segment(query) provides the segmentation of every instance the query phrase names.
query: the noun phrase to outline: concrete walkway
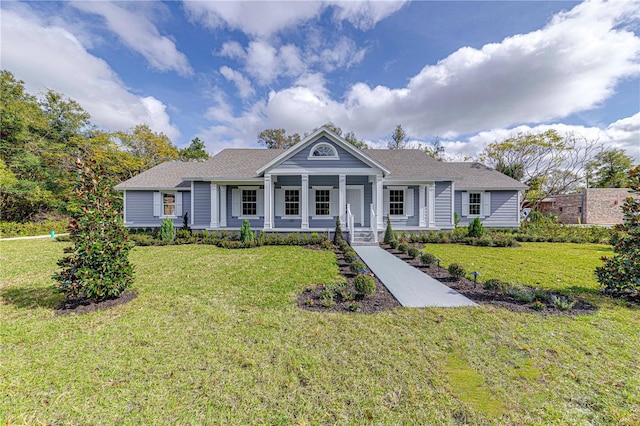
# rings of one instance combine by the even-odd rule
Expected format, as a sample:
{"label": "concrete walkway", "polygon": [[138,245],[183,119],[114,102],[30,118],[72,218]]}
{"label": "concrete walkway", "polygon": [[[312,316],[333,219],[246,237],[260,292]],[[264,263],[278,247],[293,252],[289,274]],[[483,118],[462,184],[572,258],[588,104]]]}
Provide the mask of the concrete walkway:
{"label": "concrete walkway", "polygon": [[404,307],[448,307],[477,306],[477,304],[454,290],[434,279],[381,248],[376,246],[354,246],[354,250],[399,302]]}

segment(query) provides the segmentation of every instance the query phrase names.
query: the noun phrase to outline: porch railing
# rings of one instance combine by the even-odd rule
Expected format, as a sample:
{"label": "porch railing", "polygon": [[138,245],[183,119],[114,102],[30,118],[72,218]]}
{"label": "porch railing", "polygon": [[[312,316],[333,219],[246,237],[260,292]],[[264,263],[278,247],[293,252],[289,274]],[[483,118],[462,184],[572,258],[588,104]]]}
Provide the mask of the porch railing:
{"label": "porch railing", "polygon": [[370,218],[371,226],[375,243],[378,243],[378,235],[377,220],[377,216],[373,204],[370,204],[371,217]]}
{"label": "porch railing", "polygon": [[354,217],[352,213],[350,208],[350,204],[347,204],[346,208],[347,220],[346,226],[348,231],[349,231],[349,243],[353,243],[354,233]]}

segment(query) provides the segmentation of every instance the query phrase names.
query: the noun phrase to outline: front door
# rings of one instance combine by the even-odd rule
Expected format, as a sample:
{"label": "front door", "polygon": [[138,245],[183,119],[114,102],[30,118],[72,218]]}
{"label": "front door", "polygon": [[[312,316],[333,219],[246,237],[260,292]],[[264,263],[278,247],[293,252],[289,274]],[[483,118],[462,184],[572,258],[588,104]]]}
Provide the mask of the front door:
{"label": "front door", "polygon": [[346,203],[350,205],[351,212],[354,217],[354,226],[364,227],[364,186],[360,185],[347,185],[346,190]]}

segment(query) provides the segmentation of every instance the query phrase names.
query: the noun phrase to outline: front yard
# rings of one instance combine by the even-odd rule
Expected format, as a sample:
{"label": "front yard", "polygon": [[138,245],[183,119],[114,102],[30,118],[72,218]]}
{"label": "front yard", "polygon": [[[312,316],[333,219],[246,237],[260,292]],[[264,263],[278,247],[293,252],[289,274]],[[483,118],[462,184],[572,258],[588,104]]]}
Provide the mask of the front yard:
{"label": "front yard", "polygon": [[340,281],[334,253],[293,247],[264,247],[242,250],[229,250],[202,245],[135,248],[132,258],[137,270],[134,300],[109,310],[80,315],[54,316],[53,309],[62,299],[53,293],[51,276],[65,244],[40,240],[0,242],[0,423],[103,424],[533,424],[638,424],[640,420],[640,332],[640,311],[638,307],[598,296],[592,269],[607,250],[606,246],[532,243],[505,249],[444,245],[426,247],[446,263],[457,262],[488,277],[507,279],[587,298],[600,308],[592,314],[572,317],[517,313],[490,306],[454,309],[397,309],[376,314],[316,313],[297,308],[296,298],[309,284],[326,284]]}

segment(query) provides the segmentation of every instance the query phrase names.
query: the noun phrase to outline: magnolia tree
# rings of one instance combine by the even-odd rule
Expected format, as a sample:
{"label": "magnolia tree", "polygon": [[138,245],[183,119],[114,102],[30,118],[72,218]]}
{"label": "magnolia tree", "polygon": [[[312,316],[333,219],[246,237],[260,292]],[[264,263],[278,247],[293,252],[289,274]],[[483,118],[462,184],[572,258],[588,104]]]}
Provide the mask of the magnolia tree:
{"label": "magnolia tree", "polygon": [[[626,296],[638,298],[640,291],[640,199],[630,196],[625,201],[623,206],[624,222],[616,227],[616,233],[611,241],[615,255],[611,258],[602,258],[605,262],[603,266],[596,268],[595,274],[605,293],[617,296]],[[629,171],[631,192],[636,194],[640,193],[640,165]]]}
{"label": "magnolia tree", "polygon": [[75,192],[77,205],[76,212],[71,219],[69,229],[73,245],[64,251],[69,254],[57,263],[63,269],[54,275],[55,287],[69,298],[88,298],[98,301],[117,297],[132,284],[134,272],[128,258],[132,246],[126,229],[123,224],[121,215],[117,208],[118,200],[110,180],[99,165],[93,160],[82,161],[78,160],[76,164],[78,178]]}

